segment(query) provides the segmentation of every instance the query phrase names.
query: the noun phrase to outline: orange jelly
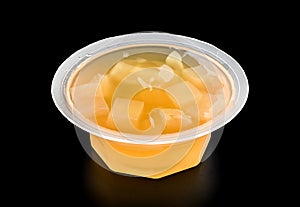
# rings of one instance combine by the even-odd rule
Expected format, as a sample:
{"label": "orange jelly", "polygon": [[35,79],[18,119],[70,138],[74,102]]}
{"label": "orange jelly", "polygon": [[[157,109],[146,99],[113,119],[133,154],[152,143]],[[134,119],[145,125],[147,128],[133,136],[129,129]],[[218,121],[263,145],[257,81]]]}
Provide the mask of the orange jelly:
{"label": "orange jelly", "polygon": [[[211,120],[217,114],[224,110],[229,94],[226,81],[220,72],[210,70],[199,63],[185,61],[186,55],[179,51],[174,50],[167,53],[146,52],[129,55],[125,55],[104,72],[97,69],[101,64],[90,64],[88,72],[83,71],[80,77],[76,77],[70,86],[71,99],[74,107],[87,119],[106,129],[123,132],[131,139],[130,134],[139,135],[159,136],[159,135],[178,134],[182,131],[194,128]],[[210,134],[192,140],[165,144],[154,144],[137,139],[135,143],[118,142],[101,138],[91,134],[90,139],[92,147],[112,171],[133,175],[151,178],[160,178],[195,166],[199,164],[210,138]]]}

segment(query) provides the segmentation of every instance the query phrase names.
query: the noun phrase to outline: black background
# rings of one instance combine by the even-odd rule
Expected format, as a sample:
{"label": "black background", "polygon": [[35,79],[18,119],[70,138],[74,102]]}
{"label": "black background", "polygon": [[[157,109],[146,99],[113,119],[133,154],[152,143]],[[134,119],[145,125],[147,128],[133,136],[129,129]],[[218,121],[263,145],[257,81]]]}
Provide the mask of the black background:
{"label": "black background", "polygon": [[[143,24],[138,23],[132,19],[120,18],[116,21],[106,21],[103,17],[97,24],[89,22],[89,17],[81,16],[59,19],[63,16],[60,12],[58,17],[53,14],[58,20],[51,20],[45,19],[42,24],[35,24],[35,29],[28,33],[30,40],[27,46],[34,45],[36,51],[34,60],[31,58],[31,71],[39,76],[29,77],[25,86],[31,91],[28,97],[35,101],[23,100],[32,107],[27,116],[34,110],[34,126],[36,131],[28,127],[24,130],[28,136],[25,143],[31,147],[24,149],[25,153],[17,154],[22,162],[10,164],[22,170],[16,177],[20,182],[15,183],[12,188],[13,193],[16,189],[29,192],[30,196],[21,196],[23,201],[39,205],[46,203],[50,205],[112,206],[242,206],[246,203],[252,205],[264,202],[269,203],[270,199],[265,193],[270,187],[271,180],[267,169],[273,166],[275,161],[265,147],[268,146],[270,137],[266,134],[264,123],[267,119],[261,116],[262,112],[269,114],[267,109],[268,103],[261,92],[269,89],[269,85],[264,83],[266,74],[269,70],[264,61],[265,55],[270,44],[268,33],[261,32],[257,25],[263,26],[268,20],[257,21],[247,20],[237,21],[235,16],[231,19],[222,23],[213,21],[202,22],[195,21],[191,27],[183,23],[170,25],[167,20],[161,21],[147,21]],[[213,154],[207,161],[192,169],[158,180],[125,177],[108,172],[95,164],[86,154],[78,141],[73,125],[64,118],[56,108],[52,100],[50,91],[52,78],[60,64],[74,52],[91,43],[107,37],[141,31],[160,31],[189,36],[210,43],[229,54],[238,61],[243,68],[249,80],[250,89],[248,101],[238,116],[226,125],[221,141]],[[277,162],[282,158],[277,157]]]}

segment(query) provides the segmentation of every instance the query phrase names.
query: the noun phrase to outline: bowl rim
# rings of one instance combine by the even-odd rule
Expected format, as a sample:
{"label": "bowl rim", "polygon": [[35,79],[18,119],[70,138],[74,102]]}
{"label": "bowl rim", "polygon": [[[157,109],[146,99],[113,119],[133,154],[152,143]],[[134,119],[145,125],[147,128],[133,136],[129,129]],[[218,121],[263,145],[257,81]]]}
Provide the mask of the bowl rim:
{"label": "bowl rim", "polygon": [[[233,119],[241,110],[244,106],[247,100],[249,92],[249,86],[247,78],[244,71],[237,61],[236,61],[228,54],[214,46],[206,42],[193,38],[185,36],[159,32],[140,32],[116,36],[103,39],[88,45],[75,52],[62,63],[57,70],[52,81],[51,90],[52,99],[60,112],[72,123],[78,127],[96,136],[110,140],[115,141],[134,144],[166,144],[191,140],[208,134],[222,127]],[[196,127],[183,131],[175,133],[161,135],[159,139],[149,141],[148,139],[145,139],[147,135],[139,135],[119,132],[102,127],[97,125],[97,126],[82,120],[76,113],[70,109],[66,100],[65,87],[73,71],[83,62],[105,50],[111,50],[112,47],[117,48],[123,46],[136,45],[139,44],[169,44],[167,45],[174,44],[174,46],[183,46],[205,54],[211,57],[223,66],[229,73],[235,84],[235,98],[231,108],[225,109],[222,113],[223,116],[218,116],[211,121]],[[131,140],[127,138],[131,136]]]}

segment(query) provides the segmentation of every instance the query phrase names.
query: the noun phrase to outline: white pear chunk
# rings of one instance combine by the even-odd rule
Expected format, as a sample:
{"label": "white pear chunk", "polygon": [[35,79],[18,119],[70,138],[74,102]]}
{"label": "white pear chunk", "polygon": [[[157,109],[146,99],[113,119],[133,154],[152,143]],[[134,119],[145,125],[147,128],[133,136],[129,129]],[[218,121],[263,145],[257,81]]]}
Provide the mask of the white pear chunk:
{"label": "white pear chunk", "polygon": [[107,120],[107,124],[110,126],[114,126],[112,128],[116,127],[119,131],[132,133],[136,132],[136,127],[140,122],[144,107],[144,102],[140,101],[127,99],[123,98],[116,98],[113,103],[112,109],[109,113]]}
{"label": "white pear chunk", "polygon": [[109,108],[104,98],[101,88],[98,89],[100,81],[101,81],[102,75],[96,75],[91,81],[91,82],[84,84],[72,87],[70,90],[71,90],[71,95],[74,106],[77,111],[86,118],[94,122],[95,122],[97,116],[107,115],[109,112]]}
{"label": "white pear chunk", "polygon": [[182,59],[181,55],[176,51],[172,51],[167,57],[166,60],[166,64],[173,68],[176,72],[178,72],[184,68],[183,66]]}
{"label": "white pear chunk", "polygon": [[178,131],[187,129],[192,127],[193,126],[193,122],[192,117],[186,114],[182,111],[178,109],[167,108],[163,108],[159,110],[164,114],[165,120],[165,127],[164,132],[167,133],[176,132]]}
{"label": "white pear chunk", "polygon": [[195,103],[196,103],[197,100],[195,99],[200,99],[202,95],[201,96],[201,92],[197,89],[193,85],[186,81],[182,81],[180,82],[175,84],[171,86],[166,88],[166,91],[175,98],[176,102],[183,108],[188,105]]}
{"label": "white pear chunk", "polygon": [[203,77],[203,81],[205,85],[207,90],[209,93],[214,94],[218,93],[218,91],[222,90],[224,88],[224,84],[223,84],[218,76],[210,75],[208,75]]}
{"label": "white pear chunk", "polygon": [[164,64],[165,65],[162,65],[159,69],[159,71],[158,75],[164,82],[168,82],[172,80],[174,76],[174,72],[169,66]]}
{"label": "white pear chunk", "polygon": [[191,83],[200,90],[203,91],[207,90],[206,89],[205,83],[203,82],[202,77],[204,77],[204,76],[197,73],[195,69],[190,68],[186,68],[186,69],[182,71],[182,76],[183,78]]}
{"label": "white pear chunk", "polygon": [[139,61],[147,61],[144,59],[138,59],[133,62],[133,63],[129,64],[129,62],[124,60],[117,63],[109,72],[109,76],[115,81],[119,83],[120,82],[127,76],[133,73],[142,69],[144,68],[135,65],[134,66],[134,62],[137,64],[141,62]]}

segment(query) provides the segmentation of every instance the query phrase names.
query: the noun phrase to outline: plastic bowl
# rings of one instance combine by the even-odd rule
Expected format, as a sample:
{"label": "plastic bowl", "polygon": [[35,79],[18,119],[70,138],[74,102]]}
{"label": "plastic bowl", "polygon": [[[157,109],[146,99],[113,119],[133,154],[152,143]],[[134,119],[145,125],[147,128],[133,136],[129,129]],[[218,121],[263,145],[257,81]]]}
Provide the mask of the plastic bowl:
{"label": "plastic bowl", "polygon": [[[125,175],[153,178],[160,178],[195,166],[209,157],[216,147],[223,131],[224,125],[233,119],[243,107],[247,99],[249,87],[246,76],[240,65],[231,57],[219,49],[207,43],[188,37],[164,33],[149,32],[124,35],[104,39],[84,47],[73,54],[61,64],[54,77],[51,90],[53,99],[57,107],[66,118],[75,125],[78,137],[83,147],[90,157],[100,165],[108,170]],[[96,117],[98,112],[95,112],[95,98],[98,94],[99,83],[105,79],[94,79],[99,74],[105,74],[123,58],[132,55],[148,52],[167,55],[173,51],[179,51],[170,58],[176,58],[174,68],[176,68],[177,60],[188,62],[201,80],[204,71],[212,77],[217,77],[226,87],[218,98],[210,98],[212,105],[217,102],[224,107],[220,110],[212,108],[212,119],[202,124],[173,133],[162,134],[161,131],[153,134],[147,133],[135,133],[131,131],[123,131],[121,126],[117,130],[113,130],[99,124]],[[181,96],[176,94],[180,88],[168,91],[181,106],[185,99],[189,99],[192,95]],[[114,107],[112,103],[108,105],[114,117],[123,115],[122,108]],[[120,83],[119,91],[115,90],[115,94],[123,95],[132,89]],[[204,82],[209,94],[214,94],[213,84],[208,77]],[[168,79],[168,73],[164,73],[160,78]],[[80,104],[76,104],[76,93]],[[191,110],[198,114],[191,105]],[[148,87],[143,84],[141,88]],[[124,114],[129,113],[125,109]],[[118,73],[123,73],[122,69]]]}

